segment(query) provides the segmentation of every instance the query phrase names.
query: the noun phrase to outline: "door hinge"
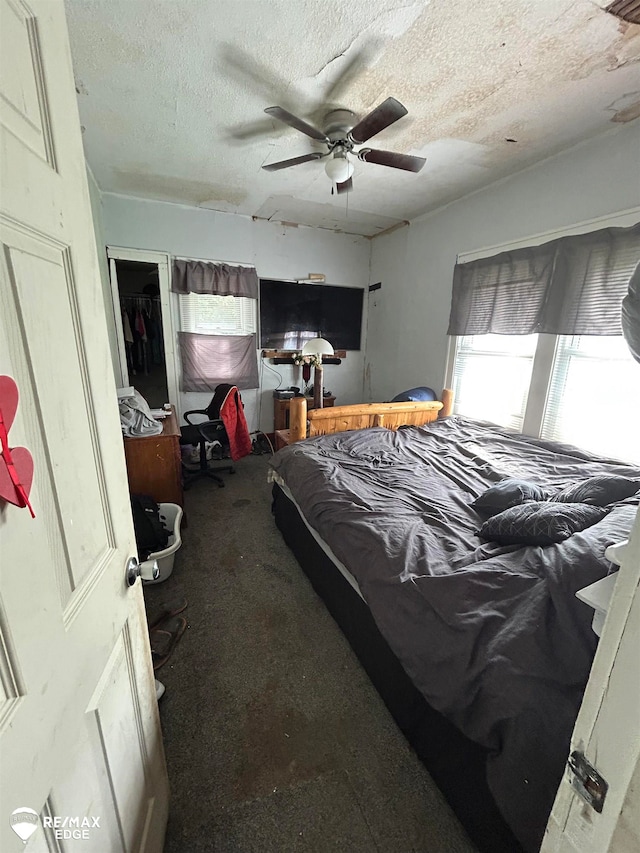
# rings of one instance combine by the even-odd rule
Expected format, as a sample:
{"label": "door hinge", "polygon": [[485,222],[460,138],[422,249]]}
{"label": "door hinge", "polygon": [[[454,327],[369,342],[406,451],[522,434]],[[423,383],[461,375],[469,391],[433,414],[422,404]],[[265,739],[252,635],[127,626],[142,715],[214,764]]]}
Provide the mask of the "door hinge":
{"label": "door hinge", "polygon": [[570,774],[571,786],[596,812],[601,813],[609,786],[607,782],[586,758],[583,752],[576,750],[569,755],[568,767]]}

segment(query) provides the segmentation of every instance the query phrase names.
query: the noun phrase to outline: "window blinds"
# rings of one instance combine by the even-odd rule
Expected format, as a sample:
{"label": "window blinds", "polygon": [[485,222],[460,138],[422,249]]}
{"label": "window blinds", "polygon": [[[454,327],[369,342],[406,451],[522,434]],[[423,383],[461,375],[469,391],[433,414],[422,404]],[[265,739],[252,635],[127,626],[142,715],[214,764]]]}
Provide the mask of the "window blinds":
{"label": "window blinds", "polygon": [[620,314],[628,283],[640,258],[640,224],[626,229],[603,229],[589,234],[567,237],[544,244],[455,266],[448,335],[482,335],[489,334],[526,335],[536,333],[575,335],[621,335]]}
{"label": "window blinds", "polygon": [[[577,445],[594,452],[627,460],[640,461],[640,444],[638,440],[638,425],[640,418],[640,370],[632,357],[622,337],[560,336],[558,340],[541,430],[541,437]],[[608,424],[603,412],[594,407],[594,400],[615,401],[615,416]]]}
{"label": "window blinds", "polygon": [[551,289],[544,331],[561,335],[622,335],[621,306],[627,291],[629,282],[640,259],[640,225],[633,229],[614,229],[576,236],[558,241],[554,274],[554,285]]}
{"label": "window blinds", "polygon": [[454,409],[456,413],[496,423],[522,432],[537,340],[537,336],[518,336],[484,335],[462,337],[458,339],[453,377]]}
{"label": "window blinds", "polygon": [[540,328],[552,276],[555,256],[555,245],[547,244],[540,247],[519,250],[513,253],[503,253],[492,258],[456,265],[454,273],[452,303],[448,334],[461,336],[494,334],[523,335],[536,333]]}
{"label": "window blinds", "polygon": [[227,296],[203,295],[190,293],[179,295],[180,330],[186,332],[208,334],[244,335],[256,333],[257,321],[256,300],[250,298]]}

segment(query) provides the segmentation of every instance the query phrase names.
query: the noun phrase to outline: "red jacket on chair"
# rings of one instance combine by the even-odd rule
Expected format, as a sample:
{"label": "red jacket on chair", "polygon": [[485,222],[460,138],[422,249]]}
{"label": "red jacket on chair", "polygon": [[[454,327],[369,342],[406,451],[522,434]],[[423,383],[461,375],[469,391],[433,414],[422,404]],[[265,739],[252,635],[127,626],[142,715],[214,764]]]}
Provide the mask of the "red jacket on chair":
{"label": "red jacket on chair", "polygon": [[229,441],[231,458],[235,461],[251,453],[252,449],[252,444],[239,392],[237,386],[231,386],[220,407],[220,417],[223,422]]}

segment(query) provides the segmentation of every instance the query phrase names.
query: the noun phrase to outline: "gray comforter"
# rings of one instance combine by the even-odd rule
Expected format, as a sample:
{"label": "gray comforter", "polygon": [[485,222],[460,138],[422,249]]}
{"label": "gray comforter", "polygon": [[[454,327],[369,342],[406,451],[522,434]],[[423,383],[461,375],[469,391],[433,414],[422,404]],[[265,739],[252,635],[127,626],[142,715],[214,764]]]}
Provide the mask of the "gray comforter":
{"label": "gray comforter", "polygon": [[571,447],[526,437],[492,426],[453,416],[424,428],[372,429],[315,438],[280,450],[271,461],[309,521],[357,580],[379,628],[415,685],[430,703],[470,738],[488,748],[487,780],[501,812],[527,850],[537,851],[567,756],[570,738],[597,642],[590,626],[593,612],[574,597],[575,591],[606,575],[612,566],[602,556],[607,545],[629,537],[638,497],[616,504],[602,521],[559,544],[542,547],[501,546],[481,542],[476,533],[482,520],[469,504],[485,489],[506,477],[521,477],[553,490],[599,473],[615,473],[640,479],[640,468],[590,457]]}

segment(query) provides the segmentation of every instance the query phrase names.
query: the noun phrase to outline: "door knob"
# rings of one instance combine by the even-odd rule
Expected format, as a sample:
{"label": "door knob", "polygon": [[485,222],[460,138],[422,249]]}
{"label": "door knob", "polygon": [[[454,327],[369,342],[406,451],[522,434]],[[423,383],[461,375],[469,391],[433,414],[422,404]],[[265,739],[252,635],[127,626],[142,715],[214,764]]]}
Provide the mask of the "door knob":
{"label": "door knob", "polygon": [[140,563],[136,557],[130,557],[126,565],[126,581],[128,586],[133,586],[139,576],[144,580],[157,580],[160,574],[157,560],[148,560]]}

